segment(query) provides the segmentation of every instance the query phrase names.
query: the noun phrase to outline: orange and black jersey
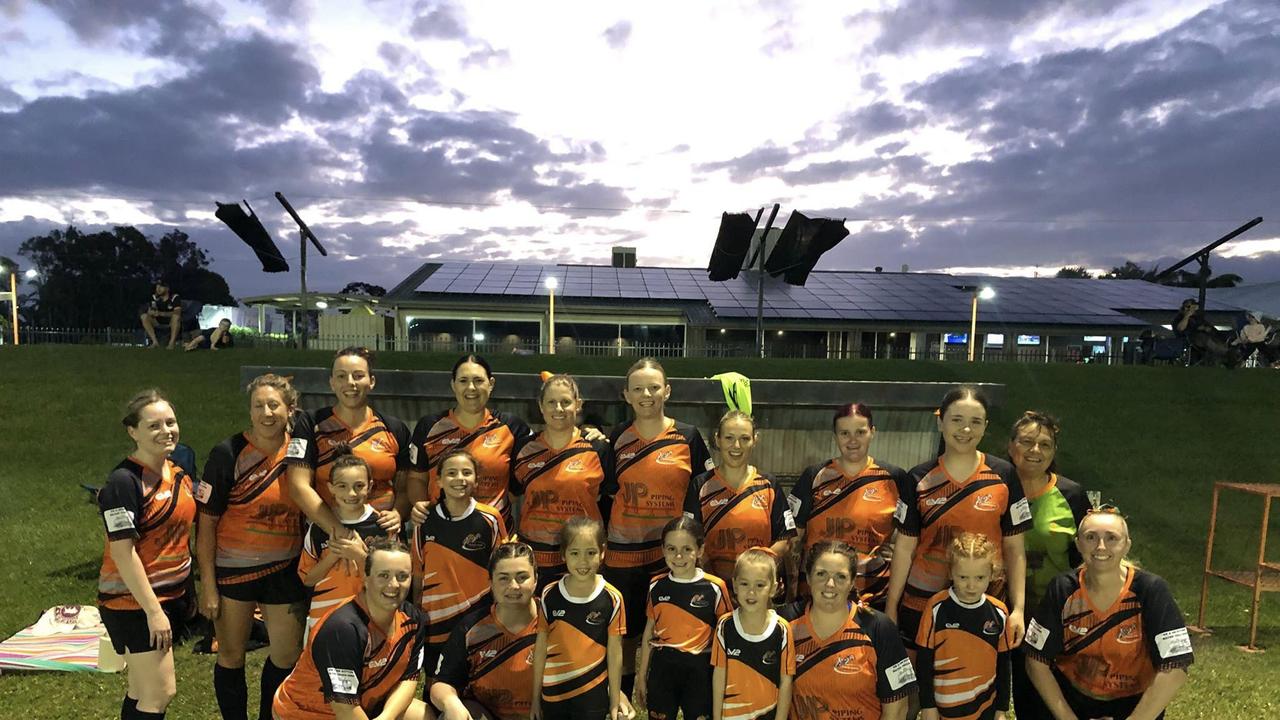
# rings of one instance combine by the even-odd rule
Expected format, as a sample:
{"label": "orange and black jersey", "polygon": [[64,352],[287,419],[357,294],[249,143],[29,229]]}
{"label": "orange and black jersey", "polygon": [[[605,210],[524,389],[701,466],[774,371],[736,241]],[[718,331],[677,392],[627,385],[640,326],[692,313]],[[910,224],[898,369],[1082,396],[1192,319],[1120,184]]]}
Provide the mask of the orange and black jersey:
{"label": "orange and black jersey", "polygon": [[538,621],[537,613],[527,626],[514,632],[507,629],[491,609],[482,615],[472,614],[467,620],[455,627],[441,651],[433,679],[451,685],[461,696],[476,700],[497,720],[525,720],[530,716],[533,673],[533,660]]}
{"label": "orange and black jersey", "polygon": [[644,568],[654,575],[662,571],[661,530],[667,521],[681,514],[691,478],[711,468],[709,451],[696,427],[672,420],[656,437],[647,440],[641,437],[632,424],[621,426],[611,432],[609,441],[614,453],[614,474],[603,491],[603,495],[612,501],[608,531],[607,565],[616,568]]}
{"label": "orange and black jersey", "polygon": [[600,688],[598,692],[607,690],[608,671],[606,658],[609,636],[622,636],[626,633],[623,600],[618,591],[597,575],[596,588],[588,597],[569,596],[563,579],[546,587],[542,592],[538,631],[546,633],[546,657],[543,675],[542,700],[546,702],[560,702],[579,697]]}
{"label": "orange and black jersey", "polygon": [[1149,687],[1156,672],[1190,666],[1194,659],[1191,642],[1182,616],[1165,581],[1156,575],[1130,567],[1125,583],[1116,602],[1109,608],[1096,608],[1084,588],[1084,569],[1063,573],[1053,580],[1027,628],[1024,653],[1051,665],[1083,694],[1102,701],[1139,695]]}
{"label": "orange and black jersey", "polygon": [[750,720],[772,715],[778,702],[780,686],[783,676],[794,676],[796,672],[796,660],[793,636],[789,623],[771,610],[765,629],[758,635],[747,633],[740,624],[739,612],[735,611],[719,619],[712,645],[711,665],[725,668],[725,690],[721,716],[722,720]]}
{"label": "orange and black jersey", "polygon": [[352,599],[329,614],[313,632],[296,666],[276,692],[273,705],[273,716],[293,720],[329,720],[335,717],[330,704],[338,703],[358,706],[366,711],[376,711],[402,681],[416,681],[426,664],[434,664],[433,659],[426,657],[427,622],[418,609],[406,601],[394,614],[389,628],[385,633],[371,619],[361,600]]}
{"label": "orange and black jersey", "polygon": [[571,442],[559,449],[551,449],[542,433],[517,446],[512,464],[510,490],[512,494],[525,497],[520,514],[518,532],[521,538],[533,548],[539,569],[563,566],[558,540],[559,530],[570,518],[583,515],[603,522],[599,505],[601,489],[612,470],[612,454],[606,440],[588,441],[575,429]]}
{"label": "orange and black jersey", "polygon": [[919,538],[905,589],[903,605],[919,612],[933,595],[949,586],[949,566],[947,562],[947,549],[954,538],[965,532],[981,533],[992,539],[997,549],[997,563],[1001,560],[1002,544],[996,539],[1023,533],[1032,527],[1032,514],[1015,471],[1009,462],[984,453],[972,477],[961,480],[952,478],[938,459],[923,463],[910,471],[911,482],[906,485],[895,519],[900,533]]}
{"label": "orange and black jersey", "polygon": [[141,607],[126,585],[110,553],[110,542],[127,539],[134,540],[134,549],[142,564],[149,583],[159,601],[174,599],[184,594],[192,563],[189,545],[191,526],[197,510],[190,479],[184,470],[167,459],[159,475],[129,457],[114,468],[98,495],[98,503],[105,527],[106,535],[98,586],[99,605],[116,610],[137,610]]}
{"label": "orange and black jersey", "polygon": [[987,595],[973,604],[965,604],[949,589],[933,596],[925,607],[915,640],[920,686],[921,708],[936,708],[941,717],[962,720],[993,720],[997,711],[1007,711],[1009,706],[1011,673],[1010,656],[1012,641],[1007,623],[1008,611],[1002,602]]}
{"label": "orange and black jersey", "polygon": [[314,472],[313,484],[321,499],[328,505],[333,505],[333,498],[328,486],[330,471],[339,444],[347,444],[354,454],[364,459],[370,468],[372,478],[367,501],[376,509],[382,511],[394,508],[395,478],[397,471],[410,469],[409,434],[407,426],[397,418],[379,413],[367,407],[364,422],[350,427],[339,418],[332,407],[324,407],[310,414],[297,413],[287,453],[287,463],[309,466]]}
{"label": "orange and black jersey", "polygon": [[724,580],[698,569],[691,579],[681,579],[665,574],[654,580],[649,589],[646,616],[655,623],[650,645],[656,648],[668,648],[692,655],[704,655],[710,652],[712,637],[718,618],[732,611],[729,592]]}
{"label": "orange and black jersey", "polygon": [[411,547],[414,577],[420,581],[419,605],[427,615],[431,626],[429,641],[433,646],[443,644],[459,620],[477,606],[489,601],[490,585],[487,565],[493,550],[506,536],[505,526],[496,509],[472,499],[466,511],[455,517],[448,516],[443,502],[432,508],[423,524],[415,527]]}
{"label": "orange and black jersey", "polygon": [[894,532],[894,516],[898,502],[910,480],[907,472],[898,467],[869,458],[867,466],[855,476],[846,475],[836,459],[806,468],[791,491],[790,501],[795,517],[796,526],[804,531],[804,554],[820,541],[842,540],[858,552],[857,591],[871,602],[880,602],[887,593],[891,564],[880,554]]}
{"label": "orange and black jersey", "polygon": [[851,608],[845,624],[834,633],[823,639],[817,638],[808,612],[791,622],[796,656],[796,671],[789,717],[793,720],[830,720],[834,718],[877,720],[881,717],[882,705],[906,698],[916,690],[916,677],[896,627],[884,614],[865,606]]}
{"label": "orange and black jersey", "polygon": [[[347,562],[338,562],[313,586],[307,623],[309,629],[333,609],[355,596],[363,589],[363,569]],[[298,571],[299,577],[303,578],[327,555],[330,536],[326,530],[314,523],[309,523],[303,539],[303,548],[299,558]],[[366,511],[360,519],[342,524],[367,543],[373,538],[387,536],[377,523],[377,514],[371,506],[366,506]]]}
{"label": "orange and black jersey", "polygon": [[706,531],[705,554],[707,570],[720,577],[731,577],[736,559],[746,549],[757,546],[768,547],[779,540],[795,536],[795,525],[785,493],[776,481],[750,467],[746,478],[737,490],[727,485],[717,469],[701,473],[690,480],[684,503],[685,514],[701,522]]}
{"label": "orange and black jersey", "polygon": [[302,544],[301,512],[290,498],[282,480],[286,467],[284,460],[287,442],[271,453],[255,447],[244,433],[231,437],[215,446],[210,453],[200,482],[196,485],[195,494],[201,513],[221,517],[217,526],[215,568],[218,582],[225,584],[247,582],[286,568],[298,559]]}
{"label": "orange and black jersey", "polygon": [[451,410],[421,418],[415,426],[411,442],[410,460],[414,469],[428,474],[428,498],[434,500],[439,496],[439,463],[450,451],[466,449],[478,463],[475,498],[480,502],[498,509],[508,526],[512,525],[513,517],[507,493],[510,480],[511,466],[516,447],[532,439],[533,433],[523,420],[515,416],[486,409],[483,420],[475,427],[464,427]]}

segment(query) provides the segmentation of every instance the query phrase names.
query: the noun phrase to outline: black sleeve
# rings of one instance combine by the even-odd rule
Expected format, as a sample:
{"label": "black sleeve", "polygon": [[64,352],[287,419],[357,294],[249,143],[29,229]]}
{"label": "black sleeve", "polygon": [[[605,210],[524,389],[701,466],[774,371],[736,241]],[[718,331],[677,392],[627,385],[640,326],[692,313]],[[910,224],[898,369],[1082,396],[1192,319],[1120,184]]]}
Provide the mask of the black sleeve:
{"label": "black sleeve", "polygon": [[1033,518],[1029,504],[1015,469],[1009,462],[991,455],[986,455],[988,465],[1000,475],[1007,488],[1008,506],[1001,517],[1001,525],[1002,535],[1006,537],[1021,534],[1031,529],[1033,525]]}
{"label": "black sleeve", "polygon": [[703,438],[696,426],[690,426],[687,436],[690,449],[691,467],[691,475],[696,475],[714,468],[711,462],[711,455]]}
{"label": "black sleeve", "polygon": [[383,416],[383,422],[396,440],[398,450],[396,454],[396,467],[397,471],[414,469],[411,461],[412,447],[411,434],[406,424],[398,418],[393,416]]}
{"label": "black sleeve", "polygon": [[430,466],[425,444],[430,431],[438,418],[438,414],[424,416],[419,419],[415,426],[410,439],[409,461],[412,469],[419,472],[428,472]]}
{"label": "black sleeve", "polygon": [[305,466],[314,470],[318,464],[318,453],[315,442],[314,420],[311,414],[300,411],[293,417],[293,425],[285,459],[288,464]]}
{"label": "black sleeve", "polygon": [[519,436],[515,436],[514,444],[510,456],[508,466],[508,491],[515,496],[522,496],[525,491],[525,486],[517,478],[515,470],[519,463],[519,459],[523,449],[533,437],[523,438]]}
{"label": "black sleeve", "polygon": [[363,632],[356,624],[343,618],[341,611],[334,611],[318,630],[312,640],[310,652],[319,676],[323,696],[326,703],[339,703],[357,705],[359,700],[364,662],[362,653],[367,641],[367,631]]}
{"label": "black sleeve", "polygon": [[227,441],[215,446],[210,452],[204,468],[201,480],[194,494],[199,505],[200,511],[210,515],[220,516],[226,512],[230,495],[235,483],[235,459],[233,450]]}
{"label": "black sleeve", "polygon": [[1008,711],[1010,705],[1012,672],[1010,651],[998,652],[996,676],[996,697],[994,707],[997,711]]}
{"label": "black sleeve", "polygon": [[876,656],[877,696],[883,704],[907,697],[919,688],[923,699],[924,681],[918,679],[896,626],[882,613],[869,609],[860,609],[857,616],[872,643]]}
{"label": "black sleeve", "polygon": [[916,661],[919,705],[923,710],[936,707],[933,688],[933,670],[935,650],[930,646],[917,648],[917,657]]}
{"label": "black sleeve", "polygon": [[[439,666],[438,649],[429,647],[430,626],[427,615],[411,602],[406,601],[402,608],[409,614],[418,618],[419,622],[417,635],[414,642],[412,660],[407,666],[401,681],[416,681],[424,670],[432,670]],[[463,623],[462,628],[469,627],[469,623]]]}
{"label": "black sleeve", "polygon": [[623,423],[614,427],[610,432],[607,440],[611,471],[607,474],[601,488],[601,496],[611,501],[618,491],[619,485],[617,476],[616,445],[619,438],[625,431],[628,426]]}
{"label": "black sleeve", "polygon": [[1024,640],[1024,654],[1050,665],[1062,651],[1062,608],[1074,590],[1075,582],[1073,572],[1065,572],[1051,580],[1039,605],[1034,611],[1028,623]]}
{"label": "black sleeve", "polygon": [[771,543],[787,538],[794,537],[796,533],[796,526],[786,495],[781,486],[775,479],[769,478],[773,500],[771,504],[770,518],[771,530]]}
{"label": "black sleeve", "polygon": [[603,476],[597,502],[606,531],[610,519],[613,497],[608,488],[616,487],[615,468],[615,457],[611,446],[607,440],[602,439],[591,442],[599,459],[603,472]]}
{"label": "black sleeve", "polygon": [[135,539],[141,537],[137,527],[142,511],[143,499],[139,480],[135,473],[125,467],[119,467],[111,472],[104,487],[99,491],[97,499],[108,539],[112,541],[126,539]]}
{"label": "black sleeve", "polygon": [[895,526],[904,535],[915,537],[920,537],[922,526],[922,518],[919,510],[917,488],[919,481],[932,470],[937,461],[929,461],[915,467],[909,472],[907,481],[900,490],[899,504],[895,510]]}
{"label": "black sleeve", "polygon": [[[1059,475],[1056,484],[1071,510],[1075,526],[1079,527],[1091,506],[1086,493],[1078,483]],[[1077,567],[1084,561],[1074,541],[1068,544],[1068,560],[1071,567]]]}
{"label": "black sleeve", "polygon": [[516,445],[519,446],[533,439],[536,435],[525,421],[520,417],[513,415],[502,413],[500,415],[502,420],[508,427],[513,436]]}
{"label": "black sleeve", "polygon": [[701,487],[711,475],[712,471],[707,471],[702,473],[694,474],[690,479],[686,492],[683,504],[683,512],[688,516],[697,520],[701,523],[704,522],[701,511],[699,499]]}
{"label": "black sleeve", "polygon": [[459,623],[451,632],[448,640],[440,650],[433,675],[435,680],[450,685],[460,693],[470,681],[469,674],[470,670],[466,642],[466,637],[468,630],[474,622],[474,618]]}
{"label": "black sleeve", "polygon": [[809,519],[812,508],[812,484],[817,474],[826,464],[818,464],[806,468],[800,475],[792,489],[789,501],[797,528],[804,529]]}
{"label": "black sleeve", "polygon": [[1165,580],[1157,576],[1140,570],[1131,569],[1140,574],[1132,585],[1140,585],[1138,591],[1142,606],[1142,625],[1146,638],[1147,649],[1153,666],[1157,672],[1188,666],[1195,660],[1189,635],[1182,615]]}

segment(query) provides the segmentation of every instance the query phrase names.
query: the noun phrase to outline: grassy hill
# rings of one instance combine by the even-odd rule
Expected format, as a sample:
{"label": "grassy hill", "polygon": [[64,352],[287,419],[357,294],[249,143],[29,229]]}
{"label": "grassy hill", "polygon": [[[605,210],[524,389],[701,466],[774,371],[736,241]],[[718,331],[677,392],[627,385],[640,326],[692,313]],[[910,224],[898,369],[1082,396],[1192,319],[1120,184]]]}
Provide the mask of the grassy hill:
{"label": "grassy hill", "polygon": [[[1280,372],[1203,369],[1011,364],[976,365],[917,361],[723,360],[691,359],[666,362],[672,376],[702,376],[733,369],[752,377],[1000,382],[1007,386],[1007,403],[997,411],[983,449],[1001,453],[1013,417],[1031,406],[1057,414],[1064,424],[1058,463],[1064,473],[1118,505],[1130,517],[1135,554],[1147,568],[1169,579],[1184,614],[1195,620],[1213,482],[1280,482],[1274,439],[1280,423]],[[0,631],[5,637],[33,621],[44,608],[64,602],[93,603],[102,547],[101,526],[79,483],[100,484],[107,471],[132,448],[119,422],[122,404],[135,390],[152,385],[166,389],[176,404],[183,439],[200,453],[247,424],[247,401],[236,389],[240,364],[329,365],[330,352],[252,351],[186,354],[130,348],[32,346],[0,348],[0,487],[5,495],[0,505]],[[1169,718],[1260,718],[1280,715],[1280,665],[1274,654],[1244,655],[1233,648],[1247,639],[1249,592],[1214,581],[1207,621],[1217,634],[1197,641],[1192,679],[1170,711]],[[51,673],[0,675],[0,701],[14,717],[115,717],[124,685],[121,676]],[[1214,564],[1244,568],[1256,552],[1261,505],[1254,498],[1225,497]],[[216,717],[211,687],[211,656],[192,656],[189,646],[178,649],[179,695],[170,718]],[[495,357],[498,373],[550,369],[587,374],[622,374],[628,358]],[[449,369],[455,356],[386,353],[378,358],[379,368]],[[1264,597],[1260,643],[1280,648],[1280,596]],[[263,653],[251,654],[249,676],[254,683]],[[1271,538],[1280,539],[1280,518],[1273,518]]]}

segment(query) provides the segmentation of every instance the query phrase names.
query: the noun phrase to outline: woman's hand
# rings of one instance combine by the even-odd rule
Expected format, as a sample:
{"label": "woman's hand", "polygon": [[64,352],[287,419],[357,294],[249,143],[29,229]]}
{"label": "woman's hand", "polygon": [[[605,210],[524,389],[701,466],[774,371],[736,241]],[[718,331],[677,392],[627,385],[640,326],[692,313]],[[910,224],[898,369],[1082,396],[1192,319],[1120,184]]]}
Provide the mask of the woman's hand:
{"label": "woman's hand", "polygon": [[332,540],[329,542],[329,550],[336,556],[342,559],[359,565],[363,563],[367,554],[367,548],[362,539],[357,536],[356,537]]}
{"label": "woman's hand", "polygon": [[411,522],[417,525],[421,525],[425,523],[428,517],[430,509],[430,502],[423,500],[414,503],[411,510]]}
{"label": "woman's hand", "polygon": [[1025,624],[1023,612],[1019,610],[1015,610],[1010,612],[1007,619],[1007,629],[1010,635],[1010,647],[1015,648],[1021,645],[1025,634]]}
{"label": "woman's hand", "polygon": [[599,440],[606,440],[607,436],[597,427],[590,425],[584,425],[581,430],[581,434],[584,439],[590,442],[593,442]]}
{"label": "woman's hand", "polygon": [[211,621],[217,621],[220,611],[220,595],[214,578],[202,579],[197,587],[198,607],[200,614]]}
{"label": "woman's hand", "polygon": [[920,720],[940,720],[939,711],[935,708],[926,708],[920,710]]}
{"label": "woman's hand", "polygon": [[531,701],[530,720],[542,720],[542,712],[540,704],[540,698],[535,695]]}
{"label": "woman's hand", "polygon": [[394,509],[379,511],[377,522],[378,526],[389,535],[398,535],[400,531],[402,523],[400,515],[398,511]]}
{"label": "woman's hand", "polygon": [[636,713],[635,709],[632,707],[625,694],[619,694],[619,702],[617,706],[610,711],[610,720],[634,720]]}
{"label": "woman's hand", "polygon": [[171,649],[173,638],[172,630],[169,619],[161,608],[153,612],[146,613],[146,617],[151,643],[156,650],[164,652]]}

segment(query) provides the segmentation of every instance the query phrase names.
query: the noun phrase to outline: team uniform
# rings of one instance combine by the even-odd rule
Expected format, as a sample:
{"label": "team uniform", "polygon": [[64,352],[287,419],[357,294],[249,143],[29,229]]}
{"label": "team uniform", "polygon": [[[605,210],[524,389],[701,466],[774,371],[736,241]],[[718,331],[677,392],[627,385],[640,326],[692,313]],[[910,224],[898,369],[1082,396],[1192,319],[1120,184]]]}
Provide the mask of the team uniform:
{"label": "team uniform", "polygon": [[[306,627],[308,637],[314,626],[336,607],[356,596],[363,589],[363,568],[348,562],[339,561],[330,568],[326,575],[312,586],[311,598]],[[303,549],[299,559],[297,571],[299,578],[303,578],[327,555],[330,536],[324,529],[315,523],[309,523],[303,539]],[[358,520],[341,523],[367,543],[373,538],[386,536],[387,532],[378,527],[376,511],[370,506],[366,506],[364,514]]]}
{"label": "team uniform", "polygon": [[609,441],[614,457],[614,472],[602,494],[612,502],[607,530],[608,541],[604,572],[606,579],[622,593],[627,605],[627,625],[635,636],[643,631],[645,596],[653,578],[665,571],[661,547],[661,530],[668,520],[681,516],[691,477],[710,468],[710,455],[697,427],[671,420],[655,438],[643,439],[632,425],[621,426],[611,432]]}
{"label": "team uniform", "polygon": [[273,452],[263,451],[253,445],[246,434],[237,434],[220,443],[210,452],[201,481],[196,485],[195,494],[201,513],[219,518],[216,533],[215,573],[219,594],[236,600],[269,604],[289,604],[305,599],[309,591],[300,581],[296,570],[303,542],[300,511],[290,498],[284,485],[286,442]]}
{"label": "team uniform", "polygon": [[421,593],[417,601],[431,624],[431,633],[428,640],[432,646],[442,645],[448,638],[457,622],[474,608],[489,601],[490,587],[487,565],[492,551],[506,536],[505,526],[496,509],[471,499],[467,510],[455,517],[448,516],[443,502],[434,505],[422,525],[415,526],[411,547],[414,578],[420,578]]}
{"label": "team uniform", "polygon": [[116,465],[97,497],[106,532],[102,564],[98,584],[98,602],[102,619],[117,653],[133,652],[138,653],[153,650],[145,614],[125,583],[110,551],[111,541],[132,539],[149,584],[178,636],[191,604],[191,557],[189,546],[191,527],[197,511],[189,475],[167,459],[159,475],[130,457]]}
{"label": "team uniform", "polygon": [[287,453],[288,463],[303,465],[313,470],[313,486],[326,505],[333,505],[333,497],[328,487],[332,463],[337,457],[336,448],[343,443],[351,448],[352,453],[365,460],[370,468],[369,504],[379,511],[394,509],[396,471],[410,469],[409,434],[407,426],[397,418],[381,414],[371,408],[366,408],[364,421],[355,426],[349,426],[339,418],[331,406],[316,411],[309,416],[304,413],[297,414]]}
{"label": "team uniform", "polygon": [[534,435],[526,423],[518,417],[486,409],[483,420],[475,427],[464,427],[451,410],[421,418],[415,426],[411,442],[410,460],[414,469],[428,474],[428,498],[434,500],[439,496],[439,463],[452,450],[466,450],[475,458],[477,465],[475,497],[478,501],[496,508],[508,527],[513,526],[513,513],[507,496],[512,462],[516,446],[528,441]]}
{"label": "team uniform", "polygon": [[649,717],[655,720],[676,720],[678,711],[690,720],[712,716],[710,648],[718,617],[732,612],[729,591],[723,580],[698,569],[691,579],[680,579],[667,574],[653,581],[649,590],[645,616],[654,623],[646,686]]}
{"label": "team uniform", "polygon": [[1165,581],[1156,575],[1131,567],[1117,601],[1109,608],[1097,609],[1084,589],[1084,569],[1059,575],[1050,584],[1027,629],[1024,652],[1032,658],[1049,664],[1070,707],[1081,717],[1128,717],[1158,672],[1189,667],[1195,658],[1186,625]]}
{"label": "team uniform", "polygon": [[991,539],[996,548],[995,562],[999,565],[1002,555],[1001,538],[1026,532],[1032,525],[1031,511],[1013,467],[1005,460],[981,453],[977,468],[969,478],[959,481],[951,477],[938,459],[923,463],[910,471],[911,482],[907,484],[895,515],[897,528],[900,533],[918,538],[898,618],[904,640],[910,645],[914,643],[922,612],[929,599],[950,585],[947,551],[952,540],[965,532],[981,533]]}
{"label": "team uniform", "polygon": [[961,720],[993,720],[997,711],[1008,711],[1010,696],[1010,654],[1012,639],[1007,623],[1008,611],[1003,603],[988,595],[973,604],[964,603],[949,589],[931,598],[924,611],[916,639],[921,708],[936,708],[942,718]]}
{"label": "team uniform", "polygon": [[784,492],[776,480],[749,466],[747,477],[737,491],[727,485],[718,470],[709,470],[690,479],[684,502],[684,514],[701,522],[706,531],[705,560],[708,571],[720,577],[732,577],[736,557],[748,548],[759,546],[768,547],[778,541],[795,535],[795,524]]}
{"label": "team uniform", "polygon": [[864,602],[883,609],[888,587],[890,564],[882,555],[883,548],[890,543],[894,529],[894,512],[909,480],[906,470],[869,458],[867,466],[855,476],[846,475],[836,459],[806,468],[793,488],[789,499],[797,527],[804,530],[802,568],[812,547],[822,541],[841,540],[857,551],[856,590]]}
{"label": "team uniform", "polygon": [[546,587],[542,593],[538,631],[546,633],[546,656],[541,694],[542,717],[550,719],[577,718],[599,719],[611,709],[608,688],[607,648],[609,636],[623,636],[626,631],[624,601],[619,592],[602,578],[597,576],[596,589],[587,597],[571,596],[565,588],[564,579]]}
{"label": "team uniform", "polygon": [[575,428],[572,440],[564,448],[552,449],[541,434],[518,446],[515,452],[511,470],[510,493],[524,497],[519,519],[518,534],[533,549],[538,571],[538,591],[565,574],[566,568],[561,552],[558,539],[560,528],[572,517],[584,516],[603,522],[600,506],[601,489],[611,472],[612,454],[606,441],[587,441]]}
{"label": "team uniform", "polygon": [[527,627],[511,632],[498,619],[493,608],[486,613],[455,627],[441,651],[434,679],[454,687],[462,697],[478,701],[495,720],[527,720],[531,710],[534,649],[539,619],[537,612]]}
{"label": "team uniform", "polygon": [[771,610],[764,631],[758,635],[749,634],[741,627],[738,610],[720,618],[713,640],[711,658],[712,667],[725,667],[725,689],[721,716],[722,720],[753,720],[757,718],[772,717],[777,705],[782,677],[796,675],[796,654],[791,627],[787,621]]}
{"label": "team uniform", "polygon": [[378,716],[387,698],[401,682],[416,680],[428,660],[426,646],[427,622],[418,609],[406,600],[395,613],[386,633],[372,622],[362,600],[353,598],[333,611],[310,635],[308,645],[290,675],[276,691],[272,715],[278,720],[333,720],[332,702],[361,707],[369,718]]}
{"label": "team uniform", "polygon": [[791,622],[796,656],[796,671],[789,717],[793,720],[879,720],[883,705],[906,698],[917,689],[916,676],[894,624],[883,614],[869,607],[857,608],[851,608],[844,626],[824,639],[818,639],[807,611]]}
{"label": "team uniform", "polygon": [[[1033,520],[1032,528],[1024,535],[1026,558],[1026,574],[1025,605],[1029,614],[1038,607],[1044,592],[1054,577],[1080,565],[1082,560],[1074,542],[1076,530],[1091,506],[1084,491],[1077,483],[1055,473],[1050,473],[1047,485],[1038,495],[1027,496]],[[1047,717],[1049,713],[1039,693],[1034,687],[1026,673],[1023,651],[1015,648],[1012,665],[1013,677],[1013,706],[1021,715],[1031,717]]]}

